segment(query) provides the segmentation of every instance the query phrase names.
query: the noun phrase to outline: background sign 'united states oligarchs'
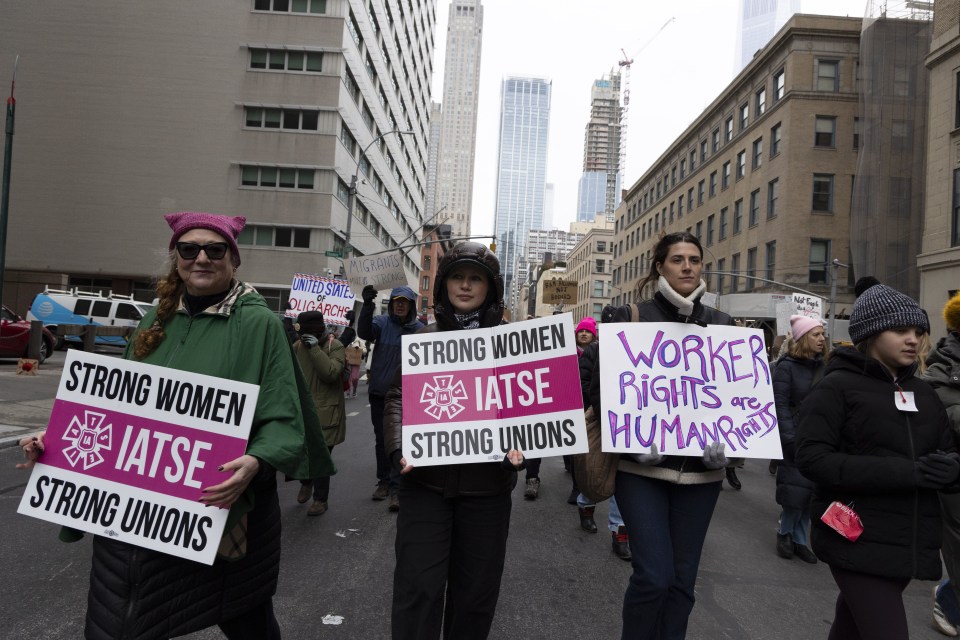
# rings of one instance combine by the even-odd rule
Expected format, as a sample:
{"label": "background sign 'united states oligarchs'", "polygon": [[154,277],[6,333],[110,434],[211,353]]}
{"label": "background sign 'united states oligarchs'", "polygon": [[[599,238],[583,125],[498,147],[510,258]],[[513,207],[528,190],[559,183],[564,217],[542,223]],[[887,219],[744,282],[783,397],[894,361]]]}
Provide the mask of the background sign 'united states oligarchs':
{"label": "background sign 'united states oligarchs'", "polygon": [[519,449],[531,458],[587,452],[587,446],[574,331],[570,313],[487,329],[403,335],[403,452],[408,464],[419,466],[501,460],[510,449]]}

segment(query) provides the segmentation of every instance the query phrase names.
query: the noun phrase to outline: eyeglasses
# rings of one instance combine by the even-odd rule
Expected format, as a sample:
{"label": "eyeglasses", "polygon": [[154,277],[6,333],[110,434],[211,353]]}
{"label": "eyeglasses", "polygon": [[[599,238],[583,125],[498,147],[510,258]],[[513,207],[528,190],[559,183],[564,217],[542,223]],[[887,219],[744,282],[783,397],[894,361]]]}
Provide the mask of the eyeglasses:
{"label": "eyeglasses", "polygon": [[185,260],[193,260],[197,258],[202,249],[209,260],[218,260],[223,259],[230,245],[225,242],[215,242],[202,245],[190,242],[176,242],[176,249],[180,257]]}

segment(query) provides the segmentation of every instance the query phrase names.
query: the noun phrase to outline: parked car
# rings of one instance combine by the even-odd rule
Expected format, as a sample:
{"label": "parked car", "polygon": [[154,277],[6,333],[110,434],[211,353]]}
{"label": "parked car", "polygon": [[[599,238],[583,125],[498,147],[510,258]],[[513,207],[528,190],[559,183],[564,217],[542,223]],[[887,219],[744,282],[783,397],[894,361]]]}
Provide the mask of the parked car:
{"label": "parked car", "polygon": [[[0,309],[0,358],[14,358],[27,357],[28,353],[30,333],[30,323],[3,305]],[[39,356],[39,361],[43,362],[53,351],[56,341],[54,334],[44,327]]]}
{"label": "parked car", "polygon": [[[147,303],[135,301],[131,295],[95,292],[86,292],[73,288],[66,290],[47,289],[36,296],[27,314],[27,320],[41,320],[45,326],[57,335],[56,348],[62,348],[65,342],[77,344],[82,343],[82,336],[76,335],[60,336],[57,330],[58,325],[81,324],[90,324],[106,326],[123,326],[136,327],[142,318],[153,306]],[[118,336],[98,336],[95,343],[122,346],[126,344],[125,338]]]}

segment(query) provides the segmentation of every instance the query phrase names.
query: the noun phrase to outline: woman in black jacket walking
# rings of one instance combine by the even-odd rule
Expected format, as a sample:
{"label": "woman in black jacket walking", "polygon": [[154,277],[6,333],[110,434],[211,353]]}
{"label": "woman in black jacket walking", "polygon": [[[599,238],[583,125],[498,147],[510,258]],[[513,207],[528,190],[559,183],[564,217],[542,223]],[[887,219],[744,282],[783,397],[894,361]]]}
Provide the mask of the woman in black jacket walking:
{"label": "woman in black jacket walking", "polygon": [[[937,490],[956,487],[960,466],[955,440],[942,404],[931,387],[915,377],[918,340],[929,331],[928,317],[913,299],[879,283],[863,293],[855,302],[848,331],[856,347],[839,347],[833,352],[824,377],[805,400],[800,411],[796,461],[802,473],[814,482],[812,542],[816,555],[828,564],[839,589],[834,620],[829,636],[830,640],[891,640],[909,637],[901,593],[912,578],[931,580],[941,577],[940,547],[941,526]],[[864,530],[853,542],[818,519],[834,501],[850,507],[858,514]]]}
{"label": "woman in black jacket walking", "polygon": [[807,545],[810,519],[810,509],[809,505],[813,484],[800,473],[795,463],[795,447],[796,427],[794,419],[801,403],[810,391],[817,378],[822,378],[824,364],[821,358],[826,340],[821,320],[794,314],[791,318],[791,339],[787,354],[778,362],[773,375],[773,392],[776,405],[778,426],[784,458],[778,465],[776,481],[776,502],[782,506],[778,528],[776,550],[781,557],[791,559],[795,555],[803,561],[813,564],[817,562],[816,557]]}

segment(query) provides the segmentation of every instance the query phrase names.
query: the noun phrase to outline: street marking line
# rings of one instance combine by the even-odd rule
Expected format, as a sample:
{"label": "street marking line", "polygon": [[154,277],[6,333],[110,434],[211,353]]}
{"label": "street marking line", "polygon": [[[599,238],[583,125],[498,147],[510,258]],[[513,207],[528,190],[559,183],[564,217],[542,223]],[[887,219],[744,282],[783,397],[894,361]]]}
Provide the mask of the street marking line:
{"label": "street marking line", "polygon": [[351,412],[346,415],[349,417],[351,417],[359,415],[359,412],[358,412],[354,411],[356,412]]}

